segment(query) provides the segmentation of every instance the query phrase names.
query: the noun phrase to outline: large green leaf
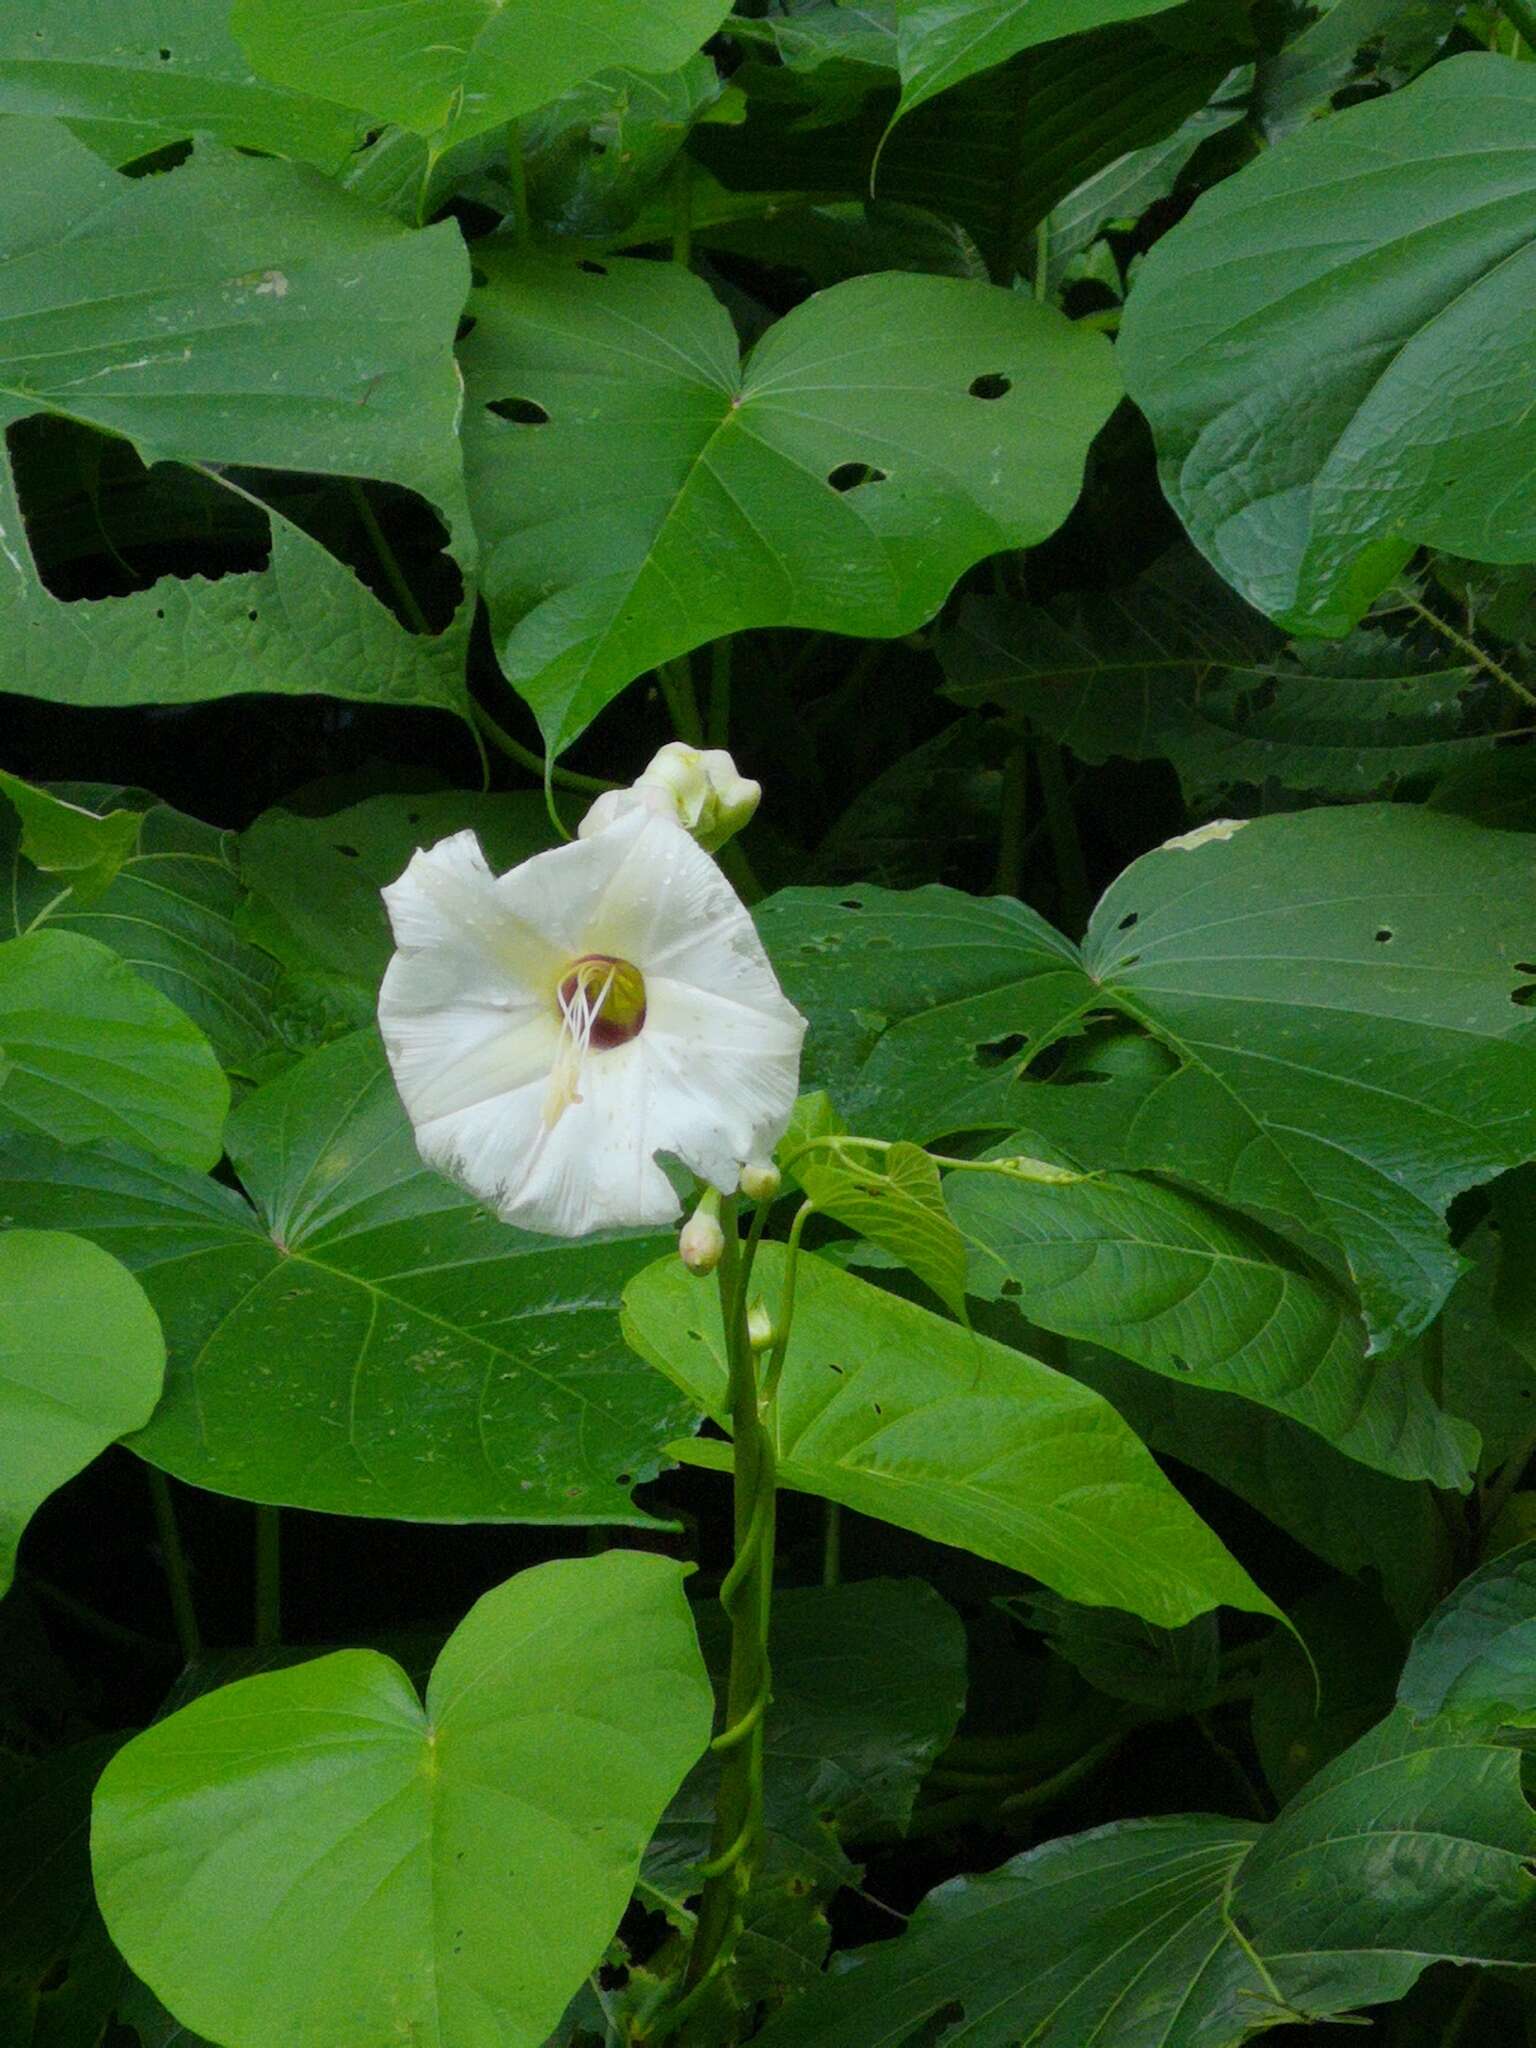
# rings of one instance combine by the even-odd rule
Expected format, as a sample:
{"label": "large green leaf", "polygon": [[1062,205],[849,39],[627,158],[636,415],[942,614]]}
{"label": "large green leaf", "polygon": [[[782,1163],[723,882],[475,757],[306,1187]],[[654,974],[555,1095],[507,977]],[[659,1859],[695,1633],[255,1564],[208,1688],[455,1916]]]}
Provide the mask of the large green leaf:
{"label": "large green leaf", "polygon": [[742,365],[728,313],[702,282],[681,268],[618,258],[599,266],[485,251],[479,257],[488,281],[470,299],[476,326],[464,345],[466,465],[501,664],[558,752],[635,676],[706,641],[750,626],[795,625],[877,637],[910,631],[936,610],[961,572],[982,556],[1045,539],[1064,519],[1078,494],[1087,446],[1115,402],[1117,387],[1108,347],[1027,298],[961,279],[891,273],[850,280],[810,299],[773,326]]}
{"label": "large green leaf", "polygon": [[263,76],[410,127],[443,148],[528,113],[599,72],[620,66],[648,74],[681,66],[718,27],[727,10],[722,0],[653,0],[643,8],[621,0],[564,0],[556,10],[529,0],[302,0],[235,0],[232,28]]}
{"label": "large green leaf", "polygon": [[[414,233],[298,167],[205,147],[167,174],[130,180],[110,170],[54,122],[17,123],[7,131],[27,168],[0,193],[0,238],[7,249],[0,356],[0,427],[45,414],[126,439],[147,463],[178,462],[249,510],[250,492],[228,466],[380,478],[424,498],[467,549],[455,428],[460,400],[450,345],[469,277],[462,241],[451,224]],[[63,600],[44,587],[25,526],[12,462],[0,464],[0,643],[9,689],[85,706],[180,702],[245,692],[324,692],[369,702],[462,708],[465,619],[436,638],[408,632],[346,566],[291,520],[270,512],[270,565],[209,580],[167,576],[126,596]]]}
{"label": "large green leaf", "polygon": [[230,1090],[207,1039],[185,1015],[106,946],[73,932],[43,929],[0,943],[0,1132],[20,1127],[75,1146],[107,1140],[136,1145],[192,1168],[207,1169],[219,1159]]}
{"label": "large green leaf", "polygon": [[[1267,1827],[1201,1815],[1118,1823],[1036,1848],[983,1878],[957,1877],[927,1898],[900,1939],[867,1950],[792,2006],[760,2036],[765,2048],[907,2048],[937,2012],[952,2019],[943,2040],[971,2048],[1008,2048],[1053,2036],[1113,2048],[1230,2048],[1287,2020],[1317,2020],[1402,1996],[1434,1960],[1536,1968],[1536,1819],[1522,1793],[1519,1754],[1490,1742],[1515,1679],[1525,1719],[1536,1682],[1530,1639],[1499,1632],[1509,1610],[1489,1607],[1487,1589],[1498,1579],[1523,1614],[1532,1606],[1520,1563],[1499,1562],[1454,1593],[1421,1635],[1403,1679],[1402,1705],[1316,1774]],[[1469,1675],[1465,1714],[1440,1711],[1459,1672]],[[1507,1656],[1490,1693],[1488,1655],[1502,1643]]]}
{"label": "large green leaf", "polygon": [[0,1560],[0,1593],[9,1586],[20,1533],[38,1504],[119,1437],[146,1424],[160,1395],[166,1352],[157,1317],[136,1280],[98,1246],[63,1232],[10,1229],[0,1235]]}
{"label": "large green leaf", "polygon": [[1092,917],[1083,957],[1106,999],[1143,1023],[1181,1056],[1182,1066],[1149,1094],[1132,1125],[1128,1164],[1164,1169],[1224,1197],[1322,1233],[1345,1250],[1377,1348],[1422,1329],[1442,1303],[1461,1267],[1441,1220],[1451,1197],[1536,1153],[1536,1021],[1527,1005],[1533,974],[1529,907],[1536,862],[1529,839],[1406,807],[1375,806],[1310,812],[1201,831],[1139,860],[1108,890]]}
{"label": "large green leaf", "polygon": [[26,1224],[65,1224],[117,1254],[141,1279],[165,1326],[170,1356],[166,1399],[133,1447],[154,1463],[215,1492],[336,1512],[444,1521],[649,1522],[629,1499],[629,1485],[656,1472],[662,1447],[694,1412],[628,1356],[614,1324],[620,1287],[664,1242],[654,1236],[572,1244],[506,1228],[421,1164],[374,1035],[369,1031],[312,1056],[250,1097],[230,1121],[230,1148],[257,1208],[224,1187],[129,1157],[20,1144],[6,1152],[7,1211]]}
{"label": "large green leaf", "polygon": [[1526,1542],[1491,1560],[1456,1587],[1420,1630],[1400,1683],[1399,1697],[1415,1715],[1475,1726],[1493,1732],[1506,1725],[1526,1729],[1536,1726],[1536,1543]]}
{"label": "large green leaf", "polygon": [[479,2041],[502,2048],[539,2048],[582,1978],[597,1964],[628,1901],[641,1854],[664,1805],[707,1742],[714,1703],[681,1585],[686,1567],[644,1553],[617,1551],[534,1567],[483,1596],[443,1647],[422,1702],[400,1665],[373,1651],[343,1652],[211,1692],[129,1742],[105,1772],[95,1798],[92,1852],[97,1891],[109,1929],[131,1964],[186,2024],[233,2048],[391,2048],[404,2040],[438,2048]]}
{"label": "large green leaf", "polygon": [[131,808],[111,814],[135,819],[135,839],[109,885],[83,908],[78,885],[63,893],[64,876],[41,873],[24,856],[23,846],[0,818],[0,930],[17,936],[35,925],[79,933],[111,948],[149,983],[181,1008],[206,1035],[226,1070],[251,1075],[271,1036],[276,965],[239,936],[234,922],[242,894],[233,861],[231,835],[129,792],[66,788],[69,796],[98,810],[126,800]]}
{"label": "large green leaf", "polygon": [[[64,897],[76,908],[91,901],[108,887],[139,838],[139,813],[130,809],[97,813],[0,769],[0,795],[9,801],[19,825],[18,850],[31,865],[50,879],[49,901]],[[18,932],[27,927],[19,906],[14,906],[14,921]]]}
{"label": "large green leaf", "polygon": [[787,995],[810,1020],[804,1085],[828,1087],[863,1134],[925,1141],[964,1128],[1012,1128],[1018,1122],[1017,1074],[1101,997],[1082,970],[1076,949],[1033,910],[1007,898],[978,899],[936,885],[904,893],[857,885],[847,889],[786,888],[757,908],[755,921]]}
{"label": "large green leaf", "polygon": [[[1415,1361],[1370,1362],[1357,1312],[1343,1289],[1278,1239],[1179,1190],[1129,1175],[1103,1174],[1058,1184],[960,1172],[945,1189],[958,1227],[979,1249],[972,1286],[992,1298],[1010,1297],[1036,1325],[1103,1345],[1158,1372],[1260,1401],[1307,1425],[1346,1454],[1393,1476],[1466,1488],[1477,1460],[1478,1432],[1436,1409]],[[1022,1139],[999,1153],[1027,1150]]]}
{"label": "large green leaf", "polygon": [[1030,48],[1057,39],[1166,11],[1174,0],[1001,0],[898,0],[898,60],[903,89],[897,114],[906,114],[935,95]]}
{"label": "large green leaf", "polygon": [[[1021,1352],[966,1330],[809,1255],[801,1256],[793,1328],[777,1409],[778,1467],[781,1482],[1027,1572],[1083,1604],[1115,1606],[1171,1627],[1222,1603],[1268,1615],[1278,1611],[1179,1496],[1112,1408],[1089,1390]],[[625,1288],[624,1331],[639,1353],[722,1425],[728,1417],[727,1375],[718,1323],[680,1263],[669,1259],[648,1268]],[[773,1301],[783,1278],[783,1248],[764,1245],[754,1274]],[[729,1446],[702,1439],[675,1454],[718,1469],[729,1465]]]}
{"label": "large green leaf", "polygon": [[1501,57],[1469,53],[1434,67],[1414,85],[1308,127],[1218,186],[1151,252],[1131,294],[1119,344],[1130,392],[1152,421],[1166,491],[1196,543],[1235,588],[1294,631],[1339,635],[1355,623],[1420,543],[1483,560],[1518,564],[1536,557],[1536,423],[1526,399],[1536,367],[1536,333],[1527,316],[1536,274],[1536,71]]}
{"label": "large green leaf", "polygon": [[54,116],[85,124],[90,139],[119,163],[177,137],[208,135],[224,142],[308,161],[331,173],[341,168],[354,145],[361,125],[355,113],[311,95],[305,80],[298,91],[279,89],[253,75],[226,26],[226,8],[195,0],[32,0],[0,17],[0,113]]}

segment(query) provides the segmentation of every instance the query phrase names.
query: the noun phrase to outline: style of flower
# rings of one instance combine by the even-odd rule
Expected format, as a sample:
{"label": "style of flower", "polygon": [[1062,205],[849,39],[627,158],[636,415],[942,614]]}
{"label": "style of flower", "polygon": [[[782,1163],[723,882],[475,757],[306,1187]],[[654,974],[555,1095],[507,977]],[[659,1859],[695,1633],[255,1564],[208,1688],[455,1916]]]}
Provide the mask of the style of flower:
{"label": "style of flower", "polygon": [[804,1020],[782,994],[751,920],[719,868],[678,823],[640,807],[592,834],[493,876],[473,832],[461,832],[420,853],[384,893],[398,949],[380,987],[379,1021],[392,1069],[424,1160],[483,1199],[509,1224],[570,1238],[622,1226],[667,1224],[681,1205],[656,1155],[671,1154],[713,1188],[733,1192],[745,1167],[768,1159],[795,1102]]}

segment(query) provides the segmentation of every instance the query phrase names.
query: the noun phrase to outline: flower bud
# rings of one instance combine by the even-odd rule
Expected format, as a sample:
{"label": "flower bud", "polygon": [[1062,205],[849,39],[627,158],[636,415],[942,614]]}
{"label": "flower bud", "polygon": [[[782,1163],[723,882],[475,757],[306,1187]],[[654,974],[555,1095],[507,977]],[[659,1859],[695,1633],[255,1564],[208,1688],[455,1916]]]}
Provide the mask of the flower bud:
{"label": "flower bud", "polygon": [[761,1298],[757,1298],[748,1306],[747,1327],[749,1346],[755,1355],[770,1348],[775,1338],[775,1330],[771,1315],[765,1303]]}
{"label": "flower bud", "polygon": [[779,1168],[771,1161],[750,1162],[743,1168],[740,1179],[740,1191],[755,1204],[770,1201],[780,1192],[782,1178]]}
{"label": "flower bud", "polygon": [[730,754],[721,749],[696,749],[679,740],[664,744],[630,790],[605,792],[592,805],[577,831],[581,838],[590,838],[636,808],[643,807],[682,826],[706,852],[715,853],[751,819],[761,797],[761,784],[740,775]]}
{"label": "flower bud", "polygon": [[694,1274],[704,1276],[714,1271],[719,1264],[725,1250],[725,1235],[718,1216],[719,1196],[711,1191],[684,1225],[679,1237],[679,1254],[685,1266]]}

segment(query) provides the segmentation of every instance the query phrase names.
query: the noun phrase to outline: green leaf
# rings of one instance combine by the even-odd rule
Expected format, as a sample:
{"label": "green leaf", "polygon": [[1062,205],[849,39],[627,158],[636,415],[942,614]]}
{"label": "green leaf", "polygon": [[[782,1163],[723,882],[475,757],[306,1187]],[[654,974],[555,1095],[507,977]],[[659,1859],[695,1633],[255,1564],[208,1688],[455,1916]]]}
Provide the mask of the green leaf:
{"label": "green leaf", "polygon": [[1103,1395],[1151,1448],[1205,1474],[1250,1504],[1296,1541],[1341,1571],[1375,1587],[1404,1628],[1415,1626],[1435,1602],[1452,1563],[1445,1517],[1428,1485],[1395,1480],[1346,1458],[1311,1430],[1238,1397],[1156,1377],[1103,1351],[1073,1343],[1068,1369]]}
{"label": "green leaf", "polygon": [[0,2022],[8,2048],[93,2048],[103,2037],[125,1971],[103,1925],[92,1894],[88,1844],[91,1790],[120,1740],[114,1736],[74,1744],[35,1762],[0,1756]]}
{"label": "green leaf", "polygon": [[1524,398],[1536,368],[1536,340],[1526,317],[1536,257],[1536,73],[1503,57],[1469,53],[1435,66],[1414,85],[1307,127],[1213,189],[1149,255],[1131,294],[1119,342],[1129,391],[1152,422],[1165,490],[1195,542],[1236,589],[1291,630],[1331,636],[1348,631],[1422,543],[1491,562],[1528,562],[1536,551],[1536,425]]}
{"label": "green leaf", "polygon": [[207,135],[226,143],[308,161],[331,173],[340,169],[354,147],[361,124],[355,114],[304,91],[281,90],[253,77],[225,23],[225,9],[199,0],[162,0],[128,11],[112,0],[34,0],[0,20],[0,113],[55,116],[80,124],[90,140],[120,164],[176,138]]}
{"label": "green leaf", "polygon": [[1231,2048],[1288,2020],[1322,2019],[1403,1996],[1432,1961],[1536,1965],[1536,1880],[1530,1872],[1536,1821],[1521,1792],[1518,1755],[1467,1740],[1439,1722],[1420,1730],[1401,1708],[1319,1773],[1268,1827],[1202,1815],[1122,1822],[1037,1847],[983,1878],[955,1878],[925,1899],[901,1938],[868,1949],[793,2005],[758,2037],[765,2048],[905,2048],[934,2013],[960,2008],[948,2038],[972,2048],[1005,2048],[1049,2034],[1106,2048]]}
{"label": "green leaf", "polygon": [[400,2040],[539,2048],[582,1978],[597,1964],[628,1901],[641,1854],[663,1807],[708,1740],[713,1701],[681,1585],[686,1567],[643,1553],[620,1551],[533,1567],[484,1596],[447,1641],[422,1702],[400,1666],[374,1651],[343,1652],[213,1692],[131,1740],[108,1768],[95,1795],[92,1852],[97,1892],[110,1931],[130,1963],[188,2026],[239,2048],[391,2048]]}
{"label": "green leaf", "polygon": [[1252,1700],[1251,1731],[1254,1747],[1272,1792],[1282,1802],[1301,1790],[1319,1768],[1363,1736],[1391,1708],[1406,1646],[1401,1625],[1358,1584],[1336,1580],[1299,1601],[1291,1611],[1298,1638],[1273,1632],[1262,1647]]}
{"label": "green leaf", "polygon": [[1399,1685],[1399,1700],[1420,1720],[1432,1717],[1492,1734],[1507,1725],[1524,1729],[1536,1726],[1536,1542],[1527,1542],[1491,1560],[1456,1587],[1419,1631]]}
{"label": "green leaf", "polygon": [[656,1473],[663,1444],[689,1424],[693,1411],[629,1357],[613,1322],[621,1285],[666,1242],[653,1235],[577,1243],[541,1238],[506,1227],[421,1165],[375,1036],[369,1031],[315,1054],[252,1095],[231,1118],[229,1144],[256,1209],[226,1188],[134,1158],[18,1144],[6,1149],[6,1208],[19,1222],[67,1225],[111,1250],[139,1275],[167,1330],[167,1395],[133,1449],[191,1483],[243,1498],[343,1513],[426,1520],[652,1524],[630,1500],[629,1486]]}
{"label": "green leaf", "polygon": [[[231,836],[146,798],[135,802],[136,841],[107,888],[83,909],[77,886],[61,898],[56,882],[30,865],[0,819],[0,904],[7,906],[3,925],[18,936],[35,925],[78,933],[111,948],[148,983],[183,1010],[207,1036],[223,1067],[250,1077],[271,1040],[276,969],[272,961],[241,940],[235,925],[241,893],[233,862]],[[86,798],[94,807],[134,793],[102,791]]]}
{"label": "green leaf", "polygon": [[166,1351],[156,1316],[137,1281],[114,1259],[84,1239],[61,1232],[10,1229],[0,1234],[0,1438],[6,1450],[0,1469],[0,1594],[10,1586],[19,1536],[38,1505],[116,1439],[148,1422],[161,1392]]}
{"label": "green leaf", "polygon": [[[45,414],[126,441],[147,464],[184,464],[207,490],[248,512],[260,503],[231,467],[382,479],[419,495],[447,525],[461,553],[468,547],[455,427],[461,398],[449,347],[469,278],[463,243],[451,223],[415,233],[295,166],[203,147],[176,171],[133,180],[114,174],[55,123],[14,124],[28,171],[0,193],[0,236],[9,252],[7,316],[0,356],[0,427]],[[57,702],[90,706],[186,702],[247,692],[325,693],[383,705],[421,704],[462,711],[466,615],[436,638],[408,632],[347,566],[286,516],[269,511],[270,565],[212,579],[166,576],[125,596],[62,600],[44,585],[26,529],[13,459],[0,464],[0,640],[10,689]]]}
{"label": "green leaf", "polygon": [[857,885],[847,889],[785,889],[756,909],[757,926],[787,995],[810,1021],[805,1082],[826,1088],[862,1133],[925,1142],[957,1130],[1017,1125],[1017,1074],[1052,1040],[1071,1028],[1101,995],[1082,970],[1076,949],[1030,908],[1007,898],[975,898],[940,886],[899,893]]}
{"label": "green leaf", "polygon": [[822,1151],[806,1157],[796,1168],[797,1177],[815,1206],[893,1254],[930,1288],[960,1321],[966,1320],[967,1253],[964,1240],[950,1218],[935,1162],[916,1146],[900,1142],[883,1154]]}
{"label": "green leaf", "polygon": [[[1498,1295],[1512,1278],[1523,1282],[1526,1248],[1506,1229],[1499,1231],[1484,1225],[1464,1238],[1458,1248],[1472,1263],[1450,1295],[1438,1323],[1419,1341],[1426,1372],[1437,1376],[1442,1406],[1474,1426],[1483,1442],[1477,1476],[1485,1479],[1514,1456],[1525,1462],[1536,1426],[1536,1364],[1510,1336],[1497,1312]],[[1517,1184],[1531,1169],[1524,1169],[1512,1178]]]}
{"label": "green leaf", "polygon": [[1184,1064],[1148,1096],[1132,1127],[1129,1164],[1170,1171],[1236,1205],[1276,1216],[1333,1240],[1347,1256],[1376,1349],[1418,1333],[1438,1310],[1461,1268],[1441,1220],[1451,1197],[1536,1153],[1536,1025],[1528,1008],[1530,843],[1424,810],[1374,805],[1208,827],[1136,861],[1106,893],[1092,917],[1083,958],[1104,996],[1179,1053]]}
{"label": "green leaf", "polygon": [[481,250],[487,281],[470,299],[476,326],[465,345],[465,456],[474,515],[486,552],[485,585],[504,672],[534,708],[551,749],[559,752],[634,677],[709,640],[752,626],[795,625],[860,636],[908,632],[937,610],[960,572],[985,555],[1042,540],[1063,521],[1078,494],[1087,447],[1116,400],[1108,346],[1028,299],[960,279],[893,274],[854,279],[809,299],[771,327],[742,366],[727,310],[684,268],[622,259],[593,266]]}
{"label": "green leaf", "polygon": [[684,147],[693,125],[718,103],[726,86],[712,59],[701,52],[676,69],[648,76],[632,70],[607,71],[571,89],[522,123],[520,143],[524,153],[529,209],[542,233],[596,239],[613,236],[628,228]]}
{"label": "green leaf", "polygon": [[964,80],[1043,43],[1166,11],[1173,0],[1000,0],[898,0],[898,58],[902,87],[898,118]]}
{"label": "green leaf", "polygon": [[[778,1400],[778,1472],[783,1483],[1026,1572],[1083,1604],[1115,1606],[1171,1627],[1222,1603],[1269,1615],[1278,1611],[1191,1511],[1106,1402],[1026,1354],[963,1329],[809,1255],[801,1255],[792,1336]],[[676,1382],[723,1427],[728,1416],[727,1375],[716,1318],[705,1314],[697,1286],[676,1260],[664,1260],[641,1273],[624,1291],[624,1333],[642,1357]],[[772,1301],[783,1283],[783,1248],[764,1244],[754,1274]],[[673,1451],[691,1463],[727,1468],[729,1447],[703,1439]]]}
{"label": "green leaf", "polygon": [[[775,1595],[772,1638],[773,1696],[766,1723],[764,1768],[766,1849],[746,1899],[746,1928],[732,1968],[739,1995],[777,2000],[814,1979],[829,1941],[825,1907],[838,1890],[859,1877],[842,1846],[872,1832],[884,1836],[906,1829],[921,1779],[953,1736],[965,1699],[966,1636],[955,1611],[923,1581],[876,1579],[835,1587],[795,1588]],[[656,1831],[644,1868],[648,1881],[679,1901],[697,1890],[696,1867],[708,1856],[720,1759],[711,1753],[690,1774]],[[720,1688],[728,1665],[729,1639],[718,1607],[699,1612],[700,1643]]]}
{"label": "green leaf", "polygon": [[21,824],[19,852],[41,872],[62,878],[72,906],[78,909],[96,898],[108,887],[139,839],[140,813],[120,809],[100,816],[0,769],[0,793],[8,798]]}
{"label": "green leaf", "polygon": [[[1210,1705],[1220,1689],[1220,1645],[1217,1618],[1209,1612],[1176,1629],[1156,1628],[1137,1616],[1106,1608],[1081,1607],[1052,1593],[1007,1596],[998,1603],[1025,1624],[1043,1634],[1050,1648],[1100,1693],[1172,1716],[1198,1712]],[[1293,1640],[1282,1631],[1279,1639],[1289,1644]]]}
{"label": "green leaf", "polygon": [[[946,1190],[958,1230],[978,1249],[972,1290],[992,1299],[1012,1298],[1031,1323],[1100,1344],[1154,1371],[1259,1401],[1313,1429],[1346,1455],[1393,1476],[1466,1489],[1477,1461],[1478,1432],[1435,1407],[1416,1360],[1371,1362],[1357,1312],[1344,1290],[1281,1240],[1178,1189],[1128,1175],[1102,1174],[1050,1186],[1008,1177],[959,1172]],[[1023,1132],[1001,1152],[1028,1149]]]}
{"label": "green leaf", "polygon": [[568,0],[554,13],[530,0],[288,0],[235,0],[232,27],[257,71],[278,83],[314,92],[429,136],[440,149],[528,113],[597,73],[617,67],[653,74],[679,68],[720,25],[726,9],[721,0],[657,0],[642,9],[620,0]]}
{"label": "green leaf", "polygon": [[75,1146],[109,1140],[143,1147],[181,1164],[205,1170],[218,1161],[230,1090],[208,1042],[186,1016],[107,947],[73,932],[45,929],[0,943],[0,1129],[21,1127]]}
{"label": "green leaf", "polygon": [[1111,758],[1171,760],[1190,804],[1207,808],[1218,794],[1240,784],[1357,797],[1391,790],[1405,778],[1435,775],[1490,752],[1500,739],[1505,706],[1471,665],[1424,661],[1398,641],[1363,631],[1336,648],[1303,643],[1289,648],[1212,576],[1176,554],[1125,593],[1083,593],[1047,609],[972,597],[942,645],[950,695],[964,703],[999,703],[1096,765]]}

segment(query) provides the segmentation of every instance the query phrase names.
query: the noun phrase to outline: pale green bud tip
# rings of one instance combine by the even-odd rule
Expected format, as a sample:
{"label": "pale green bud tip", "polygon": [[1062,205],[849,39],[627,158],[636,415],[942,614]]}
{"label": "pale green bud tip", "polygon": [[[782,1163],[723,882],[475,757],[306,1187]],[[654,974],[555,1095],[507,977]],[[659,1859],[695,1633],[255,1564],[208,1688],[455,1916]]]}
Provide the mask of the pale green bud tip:
{"label": "pale green bud tip", "polygon": [[747,1316],[748,1339],[751,1350],[755,1353],[760,1353],[770,1348],[776,1336],[772,1318],[764,1301],[759,1297],[750,1304]]}
{"label": "pale green bud tip", "polygon": [[763,1162],[749,1162],[742,1170],[740,1181],[741,1192],[754,1203],[770,1201],[779,1193],[782,1183],[781,1171],[771,1161]]}
{"label": "pale green bud tip", "polygon": [[702,1276],[713,1272],[720,1262],[725,1248],[725,1235],[718,1216],[718,1194],[708,1194],[684,1225],[679,1237],[679,1255],[690,1272]]}
{"label": "pale green bud tip", "polygon": [[729,752],[719,749],[696,749],[678,740],[665,744],[629,790],[609,792],[597,799],[579,828],[579,836],[589,838],[638,805],[680,824],[706,852],[715,853],[750,820],[761,798],[761,785],[739,774]]}

